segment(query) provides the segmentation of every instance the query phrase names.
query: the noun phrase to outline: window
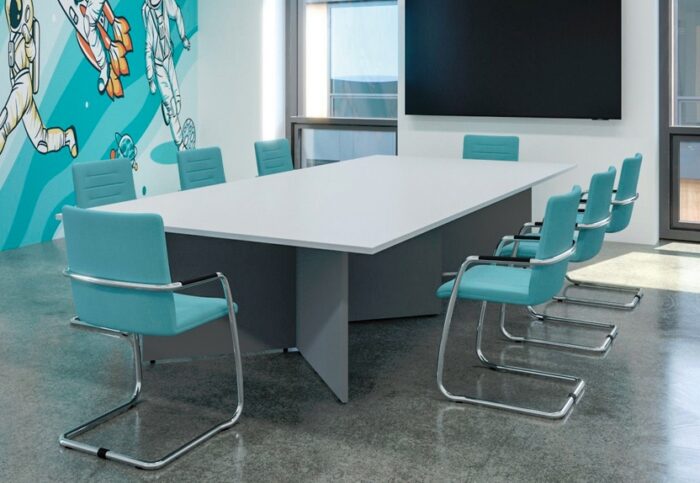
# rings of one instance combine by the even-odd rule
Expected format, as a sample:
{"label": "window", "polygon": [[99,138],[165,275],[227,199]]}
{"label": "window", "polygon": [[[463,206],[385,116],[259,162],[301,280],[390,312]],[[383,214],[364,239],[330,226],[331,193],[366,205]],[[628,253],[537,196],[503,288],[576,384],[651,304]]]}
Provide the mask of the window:
{"label": "window", "polygon": [[295,97],[290,104],[289,125],[296,167],[304,168],[378,154],[395,155],[397,151],[396,121],[398,112],[398,6],[396,0],[289,0],[293,6],[289,21],[296,40],[290,58],[293,76],[289,79],[288,94]]}
{"label": "window", "polygon": [[673,24],[672,28],[673,32],[673,84],[672,126],[700,126],[700,0],[673,0]]}
{"label": "window", "polygon": [[398,73],[398,7],[396,1],[364,1],[302,0],[303,43],[300,114],[305,117],[318,118],[386,118],[395,119],[397,115]]}

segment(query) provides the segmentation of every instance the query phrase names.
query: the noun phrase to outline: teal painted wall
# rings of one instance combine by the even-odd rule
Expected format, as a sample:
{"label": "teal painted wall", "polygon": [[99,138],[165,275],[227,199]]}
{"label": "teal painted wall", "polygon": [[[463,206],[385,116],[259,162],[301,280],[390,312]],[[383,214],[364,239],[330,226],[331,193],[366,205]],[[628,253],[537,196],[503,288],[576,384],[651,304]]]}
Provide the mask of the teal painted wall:
{"label": "teal painted wall", "polygon": [[[147,78],[147,23],[153,20],[146,4],[157,0],[79,0],[29,0],[7,0],[0,24],[0,48],[13,46],[16,53],[14,66],[4,60],[0,66],[0,106],[6,106],[0,115],[0,249],[7,250],[52,239],[61,230],[55,216],[63,206],[74,202],[71,164],[123,156],[132,158],[137,193],[142,196],[162,193],[178,189],[175,158],[181,136],[174,133],[165,121],[177,120],[183,127],[182,147],[195,147],[197,80],[196,76],[198,17],[197,0],[163,0],[166,10],[175,17],[169,20],[174,70],[161,69],[163,84],[156,84],[154,94]],[[81,9],[79,14],[93,10],[99,13],[95,50],[89,47],[89,26],[81,20],[75,28],[63,6]],[[101,49],[110,60],[112,81],[105,92],[100,92],[100,73],[91,60]],[[190,49],[186,50],[178,32],[175,5],[179,7]],[[176,80],[180,85],[180,102],[167,92]],[[28,27],[16,26],[31,16],[31,8],[37,23],[30,21]],[[41,124],[58,129],[47,134],[41,129]],[[171,111],[164,106],[163,100],[171,99]],[[42,122],[31,112],[34,104]],[[77,140],[77,149],[72,147],[73,132]],[[37,52],[32,65],[32,49]]]}

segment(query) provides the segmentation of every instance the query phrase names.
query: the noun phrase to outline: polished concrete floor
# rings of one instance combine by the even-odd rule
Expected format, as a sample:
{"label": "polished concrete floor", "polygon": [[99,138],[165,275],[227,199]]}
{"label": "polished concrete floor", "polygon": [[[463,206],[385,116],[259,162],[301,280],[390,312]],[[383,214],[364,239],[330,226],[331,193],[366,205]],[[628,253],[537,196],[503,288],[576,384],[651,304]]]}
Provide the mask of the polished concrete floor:
{"label": "polished concrete floor", "polygon": [[[436,349],[442,325],[441,317],[352,324],[350,330],[351,403],[341,406],[300,356],[294,353],[250,356],[244,359],[246,406],[240,423],[158,473],[148,473],[59,448],[58,434],[126,399],[131,389],[129,346],[123,341],[72,329],[67,325],[72,309],[69,286],[60,273],[65,261],[61,244],[46,244],[0,254],[0,481],[25,482],[54,481],[402,481],[700,481],[700,295],[649,289],[635,312],[612,312],[598,309],[554,307],[550,311],[619,322],[620,335],[608,356],[601,358],[509,344],[499,338],[495,306],[489,313],[485,351],[494,360],[578,375],[587,380],[587,391],[566,422],[554,423],[445,401],[435,386]],[[85,440],[146,457],[157,457],[227,415],[234,405],[232,359],[226,358],[157,364],[145,367],[145,403],[129,414],[86,436]],[[459,305],[448,355],[447,383],[451,389],[552,409],[567,396],[569,388],[476,369],[472,349],[477,303]],[[595,342],[600,335],[551,326],[545,329],[549,336]],[[525,323],[520,310],[509,311],[514,332],[543,332],[542,325]],[[640,247],[608,244],[605,253],[609,258]]]}

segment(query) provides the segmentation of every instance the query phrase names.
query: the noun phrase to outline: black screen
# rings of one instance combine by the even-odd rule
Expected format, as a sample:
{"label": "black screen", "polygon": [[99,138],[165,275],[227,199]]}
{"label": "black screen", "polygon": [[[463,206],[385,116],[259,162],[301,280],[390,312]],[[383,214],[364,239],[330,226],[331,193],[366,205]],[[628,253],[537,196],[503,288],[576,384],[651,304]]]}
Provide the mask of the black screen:
{"label": "black screen", "polygon": [[406,114],[431,115],[612,119],[621,119],[621,0],[406,0]]}

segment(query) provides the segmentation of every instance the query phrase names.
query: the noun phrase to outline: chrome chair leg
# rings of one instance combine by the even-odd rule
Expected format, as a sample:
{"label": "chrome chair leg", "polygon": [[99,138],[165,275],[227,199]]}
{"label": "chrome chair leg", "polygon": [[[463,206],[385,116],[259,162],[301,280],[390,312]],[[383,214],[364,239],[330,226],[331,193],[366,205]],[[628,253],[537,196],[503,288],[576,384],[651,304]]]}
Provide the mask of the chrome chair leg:
{"label": "chrome chair leg", "polygon": [[[634,287],[629,287],[591,282],[584,282],[573,279],[567,274],[567,280],[571,285],[564,290],[564,295],[555,297],[554,300],[558,302],[575,304],[596,307],[608,308],[624,310],[633,310],[639,303],[643,297],[643,292],[642,288]],[[569,297],[565,295],[567,290],[572,287],[570,286],[612,292],[635,294],[630,302],[624,303],[605,301],[583,298]]]}
{"label": "chrome chair leg", "polygon": [[580,352],[588,352],[598,354],[603,354],[607,353],[618,334],[618,330],[616,325],[597,322],[573,319],[546,315],[536,312],[533,307],[528,307],[528,311],[531,318],[545,322],[552,322],[596,329],[604,329],[608,331],[603,342],[597,346],[591,346],[561,342],[552,341],[544,339],[516,336],[510,333],[505,324],[505,305],[501,305],[500,326],[501,332],[510,342],[523,343],[532,343],[532,344]]}
{"label": "chrome chair leg", "polygon": [[105,459],[129,465],[144,470],[157,470],[162,468],[219,433],[232,427],[241,416],[243,408],[243,385],[241,359],[235,315],[228,282],[223,280],[224,289],[226,293],[229,307],[229,317],[234,353],[238,401],[236,409],[231,418],[211,428],[160,459],[153,461],[145,461],[104,448],[82,443],[73,439],[126,412],[135,406],[139,402],[142,386],[142,375],[140,335],[129,335],[133,351],[135,374],[135,386],[131,399],[127,402],[108,412],[63,434],[59,440],[61,446]]}
{"label": "chrome chair leg", "polygon": [[567,416],[575,404],[582,396],[585,389],[585,381],[577,377],[540,371],[519,367],[501,365],[490,362],[485,356],[481,347],[483,329],[487,306],[487,302],[483,302],[476,333],[476,354],[483,366],[489,369],[500,372],[528,376],[547,380],[551,380],[574,384],[574,389],[568,396],[565,403],[559,410],[551,412],[517,406],[499,402],[452,394],[446,388],[444,384],[444,367],[446,347],[457,298],[455,290],[449,302],[439,350],[437,373],[437,380],[438,386],[443,395],[452,401],[477,405],[553,420],[562,419]]}

